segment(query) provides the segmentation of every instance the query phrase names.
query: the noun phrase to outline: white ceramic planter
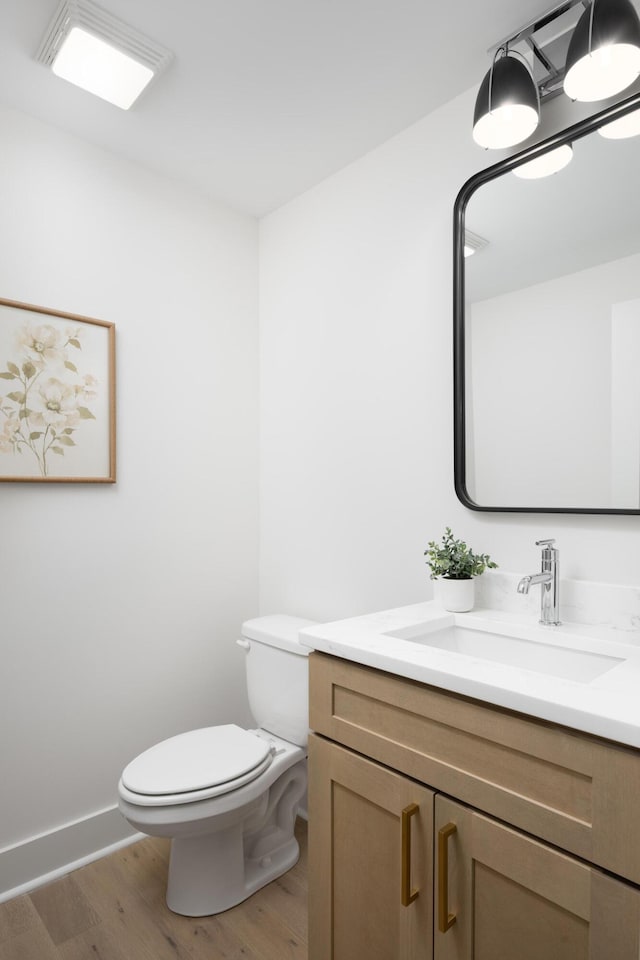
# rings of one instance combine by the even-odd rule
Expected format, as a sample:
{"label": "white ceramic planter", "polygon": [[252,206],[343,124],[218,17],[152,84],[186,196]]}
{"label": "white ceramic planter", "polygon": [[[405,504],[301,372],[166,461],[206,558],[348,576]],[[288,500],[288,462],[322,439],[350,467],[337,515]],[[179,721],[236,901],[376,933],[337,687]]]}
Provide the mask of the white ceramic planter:
{"label": "white ceramic planter", "polygon": [[434,599],[437,604],[449,612],[467,612],[473,609],[475,597],[475,586],[473,578],[462,580],[439,578],[434,581]]}

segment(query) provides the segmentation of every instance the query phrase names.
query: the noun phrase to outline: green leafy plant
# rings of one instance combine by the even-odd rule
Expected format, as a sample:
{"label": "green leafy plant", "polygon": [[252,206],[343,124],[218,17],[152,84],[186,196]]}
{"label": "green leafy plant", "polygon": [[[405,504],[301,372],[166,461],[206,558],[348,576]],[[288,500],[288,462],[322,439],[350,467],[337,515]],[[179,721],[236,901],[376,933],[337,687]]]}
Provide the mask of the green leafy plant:
{"label": "green leafy plant", "polygon": [[480,575],[488,568],[495,569],[498,565],[485,554],[476,554],[463,541],[455,539],[450,528],[446,527],[440,544],[430,541],[424,553],[428,565],[431,571],[430,578],[435,579],[440,578],[459,580],[466,580]]}

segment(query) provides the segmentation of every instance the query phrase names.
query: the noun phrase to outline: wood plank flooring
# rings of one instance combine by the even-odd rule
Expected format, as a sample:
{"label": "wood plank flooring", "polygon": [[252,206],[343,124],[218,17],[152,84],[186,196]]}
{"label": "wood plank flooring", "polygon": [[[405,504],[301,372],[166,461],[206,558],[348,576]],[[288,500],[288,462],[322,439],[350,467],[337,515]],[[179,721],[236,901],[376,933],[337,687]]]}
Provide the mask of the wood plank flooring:
{"label": "wood plank flooring", "polygon": [[122,849],[42,888],[0,905],[0,960],[307,960],[307,840],[306,822],[298,819],[296,831],[302,855],[294,868],[240,905],[214,917],[184,918],[170,912],[164,903],[170,841],[149,838]]}

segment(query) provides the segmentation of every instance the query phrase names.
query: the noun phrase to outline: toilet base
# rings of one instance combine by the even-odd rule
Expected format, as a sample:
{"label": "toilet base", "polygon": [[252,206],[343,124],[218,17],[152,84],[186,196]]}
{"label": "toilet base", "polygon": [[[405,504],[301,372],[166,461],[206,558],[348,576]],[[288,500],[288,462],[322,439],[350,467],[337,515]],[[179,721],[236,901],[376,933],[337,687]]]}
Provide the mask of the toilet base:
{"label": "toilet base", "polygon": [[215,832],[175,837],[172,841],[166,902],[172,912],[191,917],[215,915],[239,904],[265,885],[283,874],[295,865],[299,857],[299,845],[293,834],[298,804],[306,791],[306,771],[304,762],[295,765],[274,783],[268,792],[261,810],[252,809],[247,818]]}
{"label": "toilet base", "polygon": [[[273,854],[254,861],[246,861],[237,855],[237,847],[242,847],[242,830],[240,826],[223,834],[176,839],[172,841],[171,857],[166,899],[167,905],[172,911],[181,915],[193,917],[214,915],[239,904],[265,885],[291,869],[299,859],[299,846],[294,837]],[[229,867],[224,872],[211,868],[217,862],[223,862]]]}

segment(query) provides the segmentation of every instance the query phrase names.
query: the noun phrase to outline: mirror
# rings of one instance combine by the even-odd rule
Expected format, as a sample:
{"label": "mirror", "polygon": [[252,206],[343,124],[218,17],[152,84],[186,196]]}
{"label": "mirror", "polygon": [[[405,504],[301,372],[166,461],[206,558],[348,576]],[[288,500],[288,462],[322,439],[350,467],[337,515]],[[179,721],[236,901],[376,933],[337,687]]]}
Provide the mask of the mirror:
{"label": "mirror", "polygon": [[[640,95],[635,95],[537,146],[477,174],[461,190],[455,206],[454,289],[455,485],[459,499],[473,510],[582,513],[640,513],[640,191],[637,187],[640,137],[611,141],[596,131],[604,123],[640,107]],[[553,176],[528,181],[513,174],[514,168],[567,142],[573,145],[573,162]],[[465,238],[478,249],[464,258]]]}

